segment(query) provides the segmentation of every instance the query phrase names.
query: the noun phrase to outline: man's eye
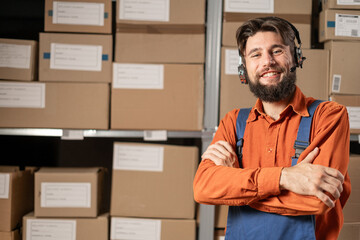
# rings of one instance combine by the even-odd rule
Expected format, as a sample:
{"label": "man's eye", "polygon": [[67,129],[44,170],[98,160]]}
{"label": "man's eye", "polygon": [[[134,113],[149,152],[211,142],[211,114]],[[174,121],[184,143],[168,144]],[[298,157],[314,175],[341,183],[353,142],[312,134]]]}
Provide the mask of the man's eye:
{"label": "man's eye", "polygon": [[276,50],[273,51],[274,54],[278,54],[282,53],[282,50],[280,49]]}
{"label": "man's eye", "polygon": [[260,54],[253,54],[252,53],[251,58],[255,58],[260,56]]}

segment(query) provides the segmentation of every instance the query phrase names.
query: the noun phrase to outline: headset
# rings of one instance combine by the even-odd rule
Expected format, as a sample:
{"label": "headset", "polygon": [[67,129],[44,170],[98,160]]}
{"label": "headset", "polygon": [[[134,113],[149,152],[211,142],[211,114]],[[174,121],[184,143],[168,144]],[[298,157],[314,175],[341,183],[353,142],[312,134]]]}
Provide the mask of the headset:
{"label": "headset", "polygon": [[[294,72],[298,66],[299,67],[302,68],[303,63],[306,58],[303,56],[301,48],[301,41],[299,32],[293,24],[286,20],[278,17],[268,17],[270,18],[274,18],[282,21],[288,24],[292,29],[295,35],[295,37],[299,46],[297,47],[295,44],[294,49],[294,54],[295,66],[294,66],[290,68],[290,72]],[[239,50],[239,58],[238,73],[241,83],[246,84],[248,84],[246,77],[246,67],[245,67],[243,59],[242,60],[240,49]]]}

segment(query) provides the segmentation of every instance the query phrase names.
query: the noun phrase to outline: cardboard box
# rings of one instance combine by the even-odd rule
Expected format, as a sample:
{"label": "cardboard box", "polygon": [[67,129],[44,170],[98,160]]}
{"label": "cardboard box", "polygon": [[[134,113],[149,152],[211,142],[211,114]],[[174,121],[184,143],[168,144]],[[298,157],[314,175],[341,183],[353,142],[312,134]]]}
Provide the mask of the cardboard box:
{"label": "cardboard box", "polygon": [[72,34],[50,33],[40,33],[39,70],[39,81],[84,82],[111,82],[112,48],[112,35],[86,34]]}
{"label": "cardboard box", "polygon": [[214,233],[214,240],[225,240],[225,229],[220,229],[222,230],[215,230]]}
{"label": "cardboard box", "polygon": [[319,21],[319,41],[324,42],[330,40],[349,40],[353,41],[356,40],[360,40],[359,21],[360,15],[360,11],[352,10],[324,10],[320,12]]}
{"label": "cardboard box", "polygon": [[150,239],[173,240],[196,240],[196,227],[195,220],[164,219],[150,219],[136,218],[116,217],[112,217],[111,220],[110,240],[125,239]]}
{"label": "cardboard box", "polygon": [[45,0],[45,15],[44,13],[45,21],[44,28],[46,32],[68,32],[97,33],[112,34],[112,0],[63,0],[59,1],[55,0]]}
{"label": "cardboard box", "polygon": [[44,167],[35,173],[35,195],[34,216],[39,217],[97,217],[100,212],[102,207],[104,170],[103,168],[53,168]]}
{"label": "cardboard box", "polygon": [[[224,117],[226,113],[236,108],[244,108],[253,107],[257,99],[250,90],[248,85],[242,84],[240,82],[237,70],[239,59],[237,48],[231,48],[223,47],[222,50],[221,76],[220,99],[220,118]],[[303,49],[303,55],[307,58],[302,68],[296,68],[297,78],[297,84],[305,95],[313,97],[317,99],[326,100],[328,99],[327,82],[328,82],[329,54],[328,50]]]}
{"label": "cardboard box", "polygon": [[[230,207],[226,205],[215,205],[215,212],[214,227],[217,228],[226,228],[227,224],[228,208]],[[200,207],[197,207],[196,221],[198,225],[199,223],[200,225]]]}
{"label": "cardboard box", "polygon": [[358,1],[354,0],[350,1],[344,0],[321,0],[323,10],[326,9],[360,9],[360,4]]}
{"label": "cardboard box", "polygon": [[350,160],[348,168],[348,171],[351,182],[351,193],[349,198],[343,210],[344,217],[344,221],[345,223],[349,223],[360,222],[360,178],[359,174],[360,170],[360,155],[350,155]]}
{"label": "cardboard box", "polygon": [[182,25],[205,24],[205,0],[185,0],[179,1],[175,0],[163,1],[136,1],[116,0],[116,15],[117,13],[116,23],[146,24],[167,25]]}
{"label": "cardboard box", "polygon": [[114,63],[114,78],[112,87],[111,102],[111,129],[127,129],[170,130],[198,131],[203,129],[203,116],[204,86],[203,73],[204,69],[202,64],[161,64],[157,65],[141,64],[137,64],[123,65]]}
{"label": "cardboard box", "polygon": [[193,219],[195,214],[195,204],[193,197],[192,184],[198,162],[198,151],[197,147],[164,145],[156,144],[126,143],[114,143],[114,150],[110,215],[115,216],[145,217],[156,218],[164,218]]}
{"label": "cardboard box", "polygon": [[0,38],[0,79],[14,80],[31,81],[37,79],[38,55],[38,42],[31,40],[24,40],[10,39]]}
{"label": "cardboard box", "polygon": [[23,240],[42,239],[65,239],[88,240],[108,240],[109,234],[108,235],[109,221],[109,214],[105,213],[95,218],[36,218],[32,212],[23,217]]}
{"label": "cardboard box", "polygon": [[1,232],[0,230],[0,239],[3,240],[21,240],[21,237],[20,230],[18,229],[10,232]]}
{"label": "cardboard box", "polygon": [[324,48],[330,50],[330,61],[329,84],[329,94],[343,94],[356,95],[360,93],[360,74],[358,70],[358,64],[360,61],[360,41],[329,41],[324,44]]}
{"label": "cardboard box", "polygon": [[0,191],[0,232],[10,232],[21,225],[22,216],[33,210],[34,204],[34,169],[19,170],[19,167],[11,166],[0,166],[0,184],[2,191]]}
{"label": "cardboard box", "polygon": [[142,29],[131,32],[127,29],[116,33],[115,54],[115,62],[132,63],[205,63],[205,37],[204,28],[199,28],[190,33],[188,30],[176,29],[172,33],[164,32],[157,33],[150,29]]}
{"label": "cardboard box", "polygon": [[109,129],[109,84],[102,83],[30,83],[0,82],[0,90],[2,97],[0,100],[0,127],[12,128],[13,127],[36,128],[58,128],[81,129]]}
{"label": "cardboard box", "polygon": [[350,125],[350,133],[353,134],[360,134],[360,95],[338,95],[334,94],[330,96],[331,100],[339,103],[347,107]]}
{"label": "cardboard box", "polygon": [[[259,17],[264,17],[269,15],[262,14],[264,15],[258,14],[240,14],[242,15],[237,15],[232,19],[224,19],[222,33],[222,46],[231,47],[237,47],[236,32],[239,27],[246,21],[252,18]],[[291,22],[296,28],[299,32],[300,37],[302,44],[302,48],[311,48],[311,16],[304,16],[296,19],[296,15],[292,16],[288,15],[290,16],[285,16],[287,20]],[[295,40],[296,45],[298,45],[297,41]]]}
{"label": "cardboard box", "polygon": [[[224,12],[235,12],[240,13],[238,12],[247,13],[264,13],[287,14],[311,15],[312,11],[312,0],[305,0],[301,1],[295,0],[282,0],[266,1],[258,2],[254,1],[228,0],[224,0]],[[272,6],[271,1],[273,4]]]}
{"label": "cardboard box", "polygon": [[360,240],[360,222],[356,222],[358,223],[344,223],[344,224],[341,230],[338,240]]}

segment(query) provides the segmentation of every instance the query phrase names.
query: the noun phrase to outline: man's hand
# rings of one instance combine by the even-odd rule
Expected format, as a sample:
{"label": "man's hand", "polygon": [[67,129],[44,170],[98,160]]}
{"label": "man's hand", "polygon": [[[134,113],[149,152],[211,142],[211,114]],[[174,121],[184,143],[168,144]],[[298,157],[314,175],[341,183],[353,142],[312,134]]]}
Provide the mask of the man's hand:
{"label": "man's hand", "polygon": [[212,161],[217,165],[225,166],[229,167],[233,167],[235,165],[233,165],[237,159],[236,153],[235,152],[232,147],[228,142],[224,141],[219,141],[215,143],[210,145],[207,149],[202,155],[202,160],[207,159],[211,160]]}
{"label": "man's hand", "polygon": [[[298,194],[305,195],[310,195],[315,196],[325,203],[330,208],[334,207],[335,205],[334,201],[337,200],[340,196],[343,189],[342,185],[344,181],[344,176],[336,169],[319,165],[312,164],[319,152],[319,148],[315,148],[312,152],[310,152],[304,160],[296,165],[291,167],[287,167],[283,169],[281,174],[280,181],[280,188],[284,190],[288,190]],[[329,193],[334,199],[333,201],[325,192]]]}

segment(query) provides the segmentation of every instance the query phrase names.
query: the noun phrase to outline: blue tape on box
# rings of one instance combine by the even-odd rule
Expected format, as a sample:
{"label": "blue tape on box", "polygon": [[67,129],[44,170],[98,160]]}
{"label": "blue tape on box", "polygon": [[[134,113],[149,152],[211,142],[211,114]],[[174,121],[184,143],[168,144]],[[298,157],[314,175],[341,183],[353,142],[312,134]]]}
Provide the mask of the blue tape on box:
{"label": "blue tape on box", "polygon": [[330,28],[335,28],[335,21],[327,21],[327,27]]}
{"label": "blue tape on box", "polygon": [[48,52],[44,52],[43,54],[43,58],[46,59],[50,59],[50,53]]}

